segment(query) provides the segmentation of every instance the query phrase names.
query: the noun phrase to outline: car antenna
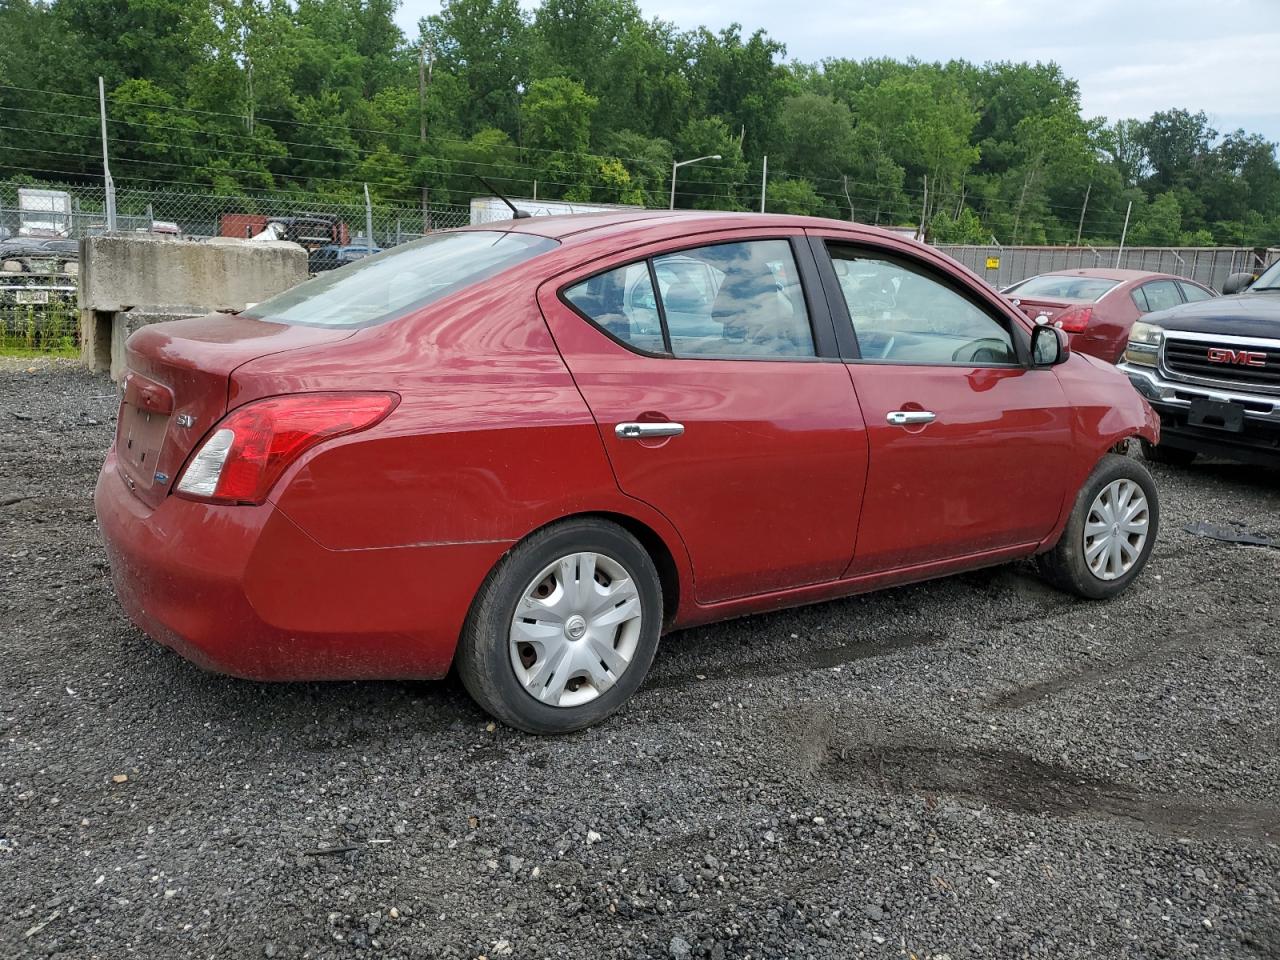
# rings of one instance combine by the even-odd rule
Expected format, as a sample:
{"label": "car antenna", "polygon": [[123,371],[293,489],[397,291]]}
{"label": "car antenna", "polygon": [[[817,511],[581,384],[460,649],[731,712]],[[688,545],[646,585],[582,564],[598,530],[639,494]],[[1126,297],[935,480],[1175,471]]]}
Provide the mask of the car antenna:
{"label": "car antenna", "polygon": [[510,208],[513,214],[513,219],[530,218],[532,214],[518,208],[504,195],[495,188],[484,178],[478,175],[474,175],[485,187],[486,189]]}

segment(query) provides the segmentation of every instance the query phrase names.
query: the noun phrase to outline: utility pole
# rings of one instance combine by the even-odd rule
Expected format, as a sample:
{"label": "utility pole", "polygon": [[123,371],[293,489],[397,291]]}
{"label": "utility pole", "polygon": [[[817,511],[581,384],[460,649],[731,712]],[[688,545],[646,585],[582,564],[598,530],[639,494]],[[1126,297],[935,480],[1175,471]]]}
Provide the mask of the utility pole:
{"label": "utility pole", "polygon": [[918,238],[923,242],[926,236],[926,219],[928,207],[928,178],[926,173],[923,177],[923,198],[922,211]]}
{"label": "utility pole", "polygon": [[1116,259],[1116,269],[1120,267],[1121,260],[1127,235],[1127,229],[1129,224],[1132,207],[1132,201],[1129,201],[1126,211],[1126,215]]}
{"label": "utility pole", "polygon": [[247,93],[247,106],[246,125],[247,133],[252,137],[254,133],[255,119],[255,108],[253,82],[253,67],[252,58],[249,49],[249,42],[250,30],[247,18],[241,25],[241,49],[245,62]]}
{"label": "utility pole", "polygon": [[767,154],[763,158],[761,189],[760,212],[764,214],[766,207],[767,173]]}
{"label": "utility pole", "polygon": [[372,207],[367,183],[364,183],[364,189],[366,212],[366,254],[371,254],[373,249]]}
{"label": "utility pole", "polygon": [[1083,203],[1079,221],[1076,242],[1076,247],[1080,246],[1081,242],[1083,225],[1091,191],[1091,180],[1087,187]]}
{"label": "utility pole", "polygon": [[107,124],[107,117],[105,103],[105,90],[103,77],[99,76],[98,81],[99,90],[103,168],[107,225],[108,232],[112,233],[116,232],[116,208],[114,183],[109,170],[108,155]]}
{"label": "utility pole", "polygon": [[[434,63],[434,56],[428,62],[426,45],[422,44],[419,49],[419,89],[420,111],[420,141],[424,148],[427,140],[427,117],[426,98],[427,88],[430,82]],[[424,234],[430,231],[429,190],[424,178],[424,182],[421,189],[421,198]]]}

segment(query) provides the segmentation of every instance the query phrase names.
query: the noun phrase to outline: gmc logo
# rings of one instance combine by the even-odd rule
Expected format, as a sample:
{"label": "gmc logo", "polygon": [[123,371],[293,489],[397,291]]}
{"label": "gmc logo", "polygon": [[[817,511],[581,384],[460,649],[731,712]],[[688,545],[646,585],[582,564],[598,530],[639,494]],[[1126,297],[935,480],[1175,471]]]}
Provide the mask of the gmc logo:
{"label": "gmc logo", "polygon": [[1266,353],[1246,350],[1235,350],[1226,348],[1212,347],[1207,350],[1207,360],[1213,363],[1243,365],[1254,367],[1261,367],[1266,366]]}

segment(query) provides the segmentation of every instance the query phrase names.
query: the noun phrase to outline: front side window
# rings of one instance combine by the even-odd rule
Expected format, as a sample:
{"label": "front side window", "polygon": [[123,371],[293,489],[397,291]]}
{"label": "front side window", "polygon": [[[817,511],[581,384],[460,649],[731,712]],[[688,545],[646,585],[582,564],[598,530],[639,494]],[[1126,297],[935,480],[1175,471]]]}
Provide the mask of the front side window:
{"label": "front side window", "polygon": [[862,360],[902,364],[1012,365],[1019,363],[1009,330],[984,310],[939,281],[895,259],[887,259],[870,252],[834,247],[830,248],[836,276],[849,311]]}
{"label": "front side window", "polygon": [[1192,283],[1179,282],[1178,285],[1182,292],[1183,296],[1187,302],[1193,302],[1211,299],[1215,297],[1215,294],[1208,290]]}
{"label": "front side window", "polygon": [[666,353],[682,358],[803,359],[817,356],[810,321],[790,243],[780,239],[717,244],[681,251],[622,266],[588,278],[565,289],[561,295],[583,316],[616,340],[646,353]]}
{"label": "front side window", "polygon": [[243,316],[275,323],[331,327],[361,327],[386,322],[474,284],[558,246],[557,240],[512,232],[466,230],[436,234],[354,262],[325,273],[245,310]]}

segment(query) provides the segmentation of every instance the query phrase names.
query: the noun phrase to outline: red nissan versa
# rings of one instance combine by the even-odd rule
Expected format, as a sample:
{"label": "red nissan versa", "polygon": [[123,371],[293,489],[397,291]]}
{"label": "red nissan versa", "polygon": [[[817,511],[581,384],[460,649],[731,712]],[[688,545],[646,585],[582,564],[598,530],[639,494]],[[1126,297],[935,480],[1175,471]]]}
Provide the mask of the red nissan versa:
{"label": "red nissan versa", "polygon": [[452,665],[485,710],[526,732],[555,733],[582,728],[610,714],[641,685],[663,631],[916,581],[1035,555],[1050,581],[1083,597],[1108,598],[1125,589],[1146,564],[1158,530],[1157,492],[1140,462],[1113,452],[1132,436],[1157,443],[1158,421],[1121,372],[1071,350],[1062,330],[1032,323],[971,273],[932,249],[873,228],[801,217],[631,211],[513,221],[434,235],[329,272],[241,313],[146,326],[130,337],[117,438],[97,482],[96,506],[121,604],[143,631],[205,667],[246,678],[276,679],[441,677]]}
{"label": "red nissan versa", "polygon": [[1006,288],[1003,293],[1036,323],[1051,323],[1069,333],[1072,351],[1090,354],[1111,363],[1118,363],[1126,348],[1130,331],[1140,316],[1184,303],[1214,298],[1218,295],[1211,289],[1191,280],[1160,273],[1123,269],[1087,268],[1057,271],[1032,277]]}

